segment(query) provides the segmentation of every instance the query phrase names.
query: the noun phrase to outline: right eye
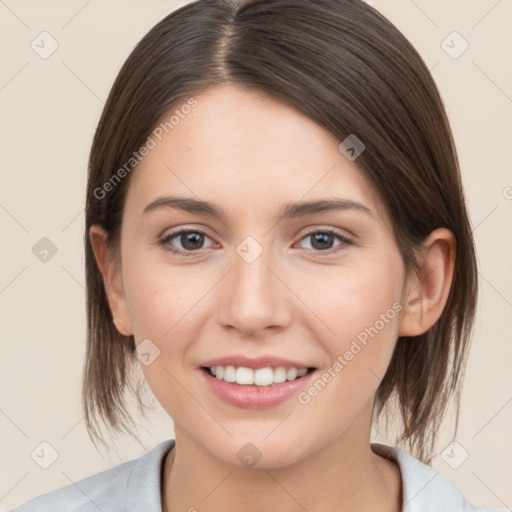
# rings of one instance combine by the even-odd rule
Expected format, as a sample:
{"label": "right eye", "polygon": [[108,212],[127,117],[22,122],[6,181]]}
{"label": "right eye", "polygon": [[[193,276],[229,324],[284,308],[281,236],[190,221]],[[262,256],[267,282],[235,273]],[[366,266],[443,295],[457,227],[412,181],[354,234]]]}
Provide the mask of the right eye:
{"label": "right eye", "polygon": [[[182,230],[167,234],[159,240],[159,244],[166,250],[179,256],[187,257],[195,255],[198,250],[203,249],[202,245],[204,244],[205,237],[211,239],[207,234],[199,230]],[[181,246],[181,248],[176,249],[172,247],[172,241],[176,239]]]}

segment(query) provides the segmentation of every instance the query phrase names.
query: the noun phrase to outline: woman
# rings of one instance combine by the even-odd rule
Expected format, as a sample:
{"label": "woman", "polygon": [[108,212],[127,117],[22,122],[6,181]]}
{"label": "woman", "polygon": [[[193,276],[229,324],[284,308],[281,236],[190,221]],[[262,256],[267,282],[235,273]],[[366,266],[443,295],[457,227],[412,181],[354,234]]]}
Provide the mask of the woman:
{"label": "woman", "polygon": [[[406,511],[498,510],[473,506],[456,486],[429,467],[435,445],[435,434],[451,397],[458,398],[476,306],[477,288],[476,259],[452,135],[436,86],[418,53],[391,23],[362,1],[305,0],[199,1],[178,9],[155,26],[138,44],[120,71],[104,109],[91,149],[86,211],[86,250],[88,341],[83,390],[87,425],[93,441],[104,442],[98,429],[101,419],[115,431],[131,432],[124,391],[132,386],[131,371],[140,366],[154,395],[175,423],[175,436],[141,457],[26,502],[14,511],[70,510],[135,511],[297,510]],[[371,427],[383,412],[401,424],[396,447],[370,442]]]}

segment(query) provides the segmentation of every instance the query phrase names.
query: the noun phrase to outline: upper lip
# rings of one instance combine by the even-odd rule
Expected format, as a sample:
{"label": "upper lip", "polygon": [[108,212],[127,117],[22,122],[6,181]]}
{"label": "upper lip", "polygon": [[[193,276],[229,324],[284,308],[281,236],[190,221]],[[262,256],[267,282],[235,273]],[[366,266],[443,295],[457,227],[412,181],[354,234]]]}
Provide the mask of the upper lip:
{"label": "upper lip", "polygon": [[205,367],[218,366],[224,366],[245,367],[253,369],[268,367],[277,367],[281,366],[286,367],[293,367],[299,369],[312,367],[310,365],[289,359],[269,355],[265,355],[253,358],[242,355],[232,355],[211,359],[203,362],[200,366]]}

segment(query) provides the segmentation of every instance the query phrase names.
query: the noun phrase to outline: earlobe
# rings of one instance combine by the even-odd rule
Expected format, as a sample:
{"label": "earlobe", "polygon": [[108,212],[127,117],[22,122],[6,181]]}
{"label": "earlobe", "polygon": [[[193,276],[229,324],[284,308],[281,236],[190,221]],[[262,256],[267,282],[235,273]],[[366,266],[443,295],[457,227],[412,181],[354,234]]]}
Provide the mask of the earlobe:
{"label": "earlobe", "polygon": [[107,234],[103,227],[99,225],[92,225],[89,231],[89,235],[96,262],[102,275],[107,297],[116,328],[123,335],[128,336],[133,334],[131,322],[122,284],[122,280],[118,264],[112,258],[108,248],[107,239]]}
{"label": "earlobe", "polygon": [[399,336],[418,336],[427,331],[440,317],[447,302],[453,278],[456,253],[455,237],[451,231],[445,228],[438,228],[431,233],[424,242],[420,251],[417,255],[419,266],[419,275],[411,275],[408,280],[402,303],[404,306],[399,329]]}

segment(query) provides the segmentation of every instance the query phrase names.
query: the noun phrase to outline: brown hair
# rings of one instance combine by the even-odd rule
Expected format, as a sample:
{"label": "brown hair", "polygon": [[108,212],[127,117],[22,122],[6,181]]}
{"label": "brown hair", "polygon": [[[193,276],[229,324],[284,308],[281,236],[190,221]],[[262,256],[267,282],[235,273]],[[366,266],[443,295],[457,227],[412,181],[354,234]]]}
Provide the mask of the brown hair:
{"label": "brown hair", "polygon": [[[445,226],[455,234],[457,251],[453,281],[445,309],[436,323],[424,334],[413,339],[399,337],[390,365],[376,393],[375,411],[377,418],[393,398],[403,428],[395,443],[406,445],[420,460],[430,463],[435,443],[434,434],[446,411],[449,400],[455,393],[457,409],[456,430],[459,418],[460,386],[467,358],[477,298],[477,270],[474,244],[464,198],[455,146],[441,97],[422,58],[399,30],[377,11],[360,0],[200,0],[188,4],[169,14],[146,34],[127,59],[114,82],[96,131],[90,154],[87,193],[85,238],[87,302],[87,349],[83,378],[83,402],[90,439],[103,441],[95,426],[100,418],[115,431],[132,433],[133,421],[126,409],[125,390],[133,384],[129,373],[136,363],[134,338],[121,336],[114,327],[102,279],[95,261],[89,237],[90,226],[97,223],[106,229],[111,252],[116,255],[125,196],[130,182],[130,172],[107,189],[105,185],[142,145],[164,113],[207,87],[226,82],[264,92],[297,109],[338,137],[340,142],[353,133],[367,148],[357,159],[358,166],[380,195],[392,220],[398,244],[407,270],[419,271],[413,252],[434,229]],[[132,387],[143,411],[138,391]]]}

